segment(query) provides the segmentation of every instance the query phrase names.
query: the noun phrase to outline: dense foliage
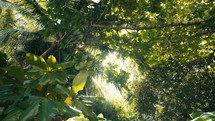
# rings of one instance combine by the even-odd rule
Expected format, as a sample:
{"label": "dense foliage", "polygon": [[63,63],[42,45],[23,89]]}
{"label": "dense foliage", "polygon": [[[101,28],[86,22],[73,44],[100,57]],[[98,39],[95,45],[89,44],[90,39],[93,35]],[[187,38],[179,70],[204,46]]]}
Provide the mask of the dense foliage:
{"label": "dense foliage", "polygon": [[[162,0],[103,0],[99,1],[89,0],[0,0],[0,49],[5,51],[7,55],[1,52],[0,57],[0,79],[1,89],[0,116],[6,120],[10,118],[18,120],[22,120],[32,119],[37,120],[66,119],[70,117],[79,116],[74,118],[83,118],[83,115],[90,120],[98,120],[98,117],[102,117],[100,111],[107,119],[118,120],[187,120],[198,117],[188,115],[194,112],[211,112],[215,110],[214,99],[215,84],[214,80],[215,76],[215,55],[214,51],[215,47],[215,4],[213,0],[176,0],[172,1]],[[115,85],[125,95],[126,104],[128,103],[129,108],[121,108],[122,104],[106,104],[107,99],[99,98],[103,93],[90,77],[98,76],[96,75],[103,75],[104,80]],[[138,66],[138,73],[129,65],[127,70],[121,69],[113,62],[105,67],[101,64],[109,53],[116,53],[120,56],[121,62],[129,58],[133,65]],[[127,110],[134,107],[135,110]],[[203,116],[208,113],[197,116]],[[93,101],[98,103],[93,104]]]}
{"label": "dense foliage", "polygon": [[[189,114],[196,111],[205,111],[209,112],[214,110],[214,88],[215,87],[214,82],[214,71],[212,67],[214,67],[213,56],[215,55],[211,55],[207,58],[201,59],[193,61],[188,63],[184,63],[179,60],[175,59],[170,59],[150,69],[149,73],[147,75],[145,80],[139,84],[139,89],[145,89],[143,90],[137,90],[137,96],[138,100],[137,102],[138,106],[137,107],[140,112],[153,116],[157,119],[163,119],[168,120],[168,119],[181,120],[189,119]],[[186,110],[186,112],[183,111]]]}

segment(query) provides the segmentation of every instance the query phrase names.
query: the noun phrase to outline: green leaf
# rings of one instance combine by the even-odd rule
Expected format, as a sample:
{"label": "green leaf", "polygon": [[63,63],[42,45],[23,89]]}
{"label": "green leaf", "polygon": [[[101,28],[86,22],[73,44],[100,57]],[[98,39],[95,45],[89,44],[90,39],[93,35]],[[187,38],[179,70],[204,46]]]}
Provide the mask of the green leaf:
{"label": "green leaf", "polygon": [[74,66],[75,62],[73,61],[68,61],[70,62],[65,62],[57,65],[57,68],[60,69],[64,69],[69,68],[73,66]]}
{"label": "green leaf", "polygon": [[54,89],[57,94],[66,94],[67,96],[71,96],[72,98],[72,94],[70,90],[69,89],[58,84],[59,85],[56,85],[55,89]]}
{"label": "green leaf", "polygon": [[17,109],[19,110],[15,110],[9,113],[2,121],[18,121],[19,119],[20,114],[24,111]]}
{"label": "green leaf", "polygon": [[75,77],[73,80],[72,89],[74,93],[76,93],[82,90],[83,90],[84,87],[87,80],[88,74],[89,73],[85,70],[81,70]]}
{"label": "green leaf", "polygon": [[47,60],[47,62],[48,66],[52,68],[52,69],[56,68],[57,64],[57,62],[56,58],[52,55],[50,55]]}
{"label": "green leaf", "polygon": [[79,116],[81,113],[81,111],[72,107],[69,107],[67,104],[59,102],[56,102],[57,107],[58,111],[59,114],[69,116],[67,117]]}
{"label": "green leaf", "polygon": [[193,119],[201,115],[202,114],[204,113],[202,112],[195,112],[191,114],[190,113],[190,117]]}
{"label": "green leaf", "polygon": [[35,70],[31,69],[32,70],[28,70],[26,74],[31,76],[33,78],[39,78],[40,76],[40,71],[39,70]]}
{"label": "green leaf", "polygon": [[20,119],[18,120],[23,121],[30,120],[36,115],[37,115],[40,104],[40,101],[36,100],[38,101],[32,102],[34,103],[29,106],[31,107],[29,107],[20,115]]}
{"label": "green leaf", "polygon": [[29,53],[26,54],[26,59],[28,63],[32,65],[41,68],[39,69],[47,70],[47,65],[45,61],[42,57]]}
{"label": "green leaf", "polygon": [[9,66],[7,69],[7,73],[12,76],[16,78],[17,80],[22,81],[24,80],[24,71],[21,67],[15,66]]}
{"label": "green leaf", "polygon": [[39,80],[39,83],[37,84],[41,85],[45,85],[49,83],[52,84],[60,83],[61,84],[65,84],[67,81],[67,76],[68,78],[67,74],[63,73],[65,72],[59,71],[52,71],[52,73],[50,73],[43,75],[42,76]]}
{"label": "green leaf", "polygon": [[31,107],[32,103],[37,103],[41,102],[41,97],[35,96],[23,96],[25,97],[20,97],[21,99],[20,100],[16,102],[16,107],[19,107],[21,109],[27,109],[30,105]]}
{"label": "green leaf", "polygon": [[15,93],[15,90],[17,90],[17,87],[11,84],[9,85],[1,85],[0,88],[0,103],[2,101],[15,100],[19,100],[19,95],[18,97]]}
{"label": "green leaf", "polygon": [[67,81],[67,77],[68,77],[66,73],[61,71],[55,71],[49,74],[50,79],[57,82],[61,84],[65,84]]}
{"label": "green leaf", "polygon": [[90,68],[92,66],[93,62],[94,61],[90,61],[88,62],[87,63],[87,67]]}
{"label": "green leaf", "polygon": [[83,100],[74,100],[74,105],[83,112],[83,114],[89,118],[90,120],[91,121],[98,121],[98,119],[96,115],[93,111],[92,102],[91,101]]}
{"label": "green leaf", "polygon": [[50,83],[50,78],[49,80],[48,75],[41,75],[43,76],[39,79],[39,83],[37,84],[42,85],[46,85],[49,81]]}
{"label": "green leaf", "polygon": [[[192,117],[194,117],[195,119],[191,120],[191,121],[210,121],[210,120],[212,121],[215,120],[215,112],[205,112],[206,113],[198,112],[193,114],[193,115],[191,113]],[[201,115],[200,113],[202,113]],[[199,115],[200,114],[200,115]]]}
{"label": "green leaf", "polygon": [[76,70],[80,70],[84,68],[85,66],[86,68],[86,63],[85,62],[81,62],[77,64],[76,63],[75,68]]}
{"label": "green leaf", "polygon": [[50,121],[52,117],[53,118],[57,113],[57,109],[56,106],[54,102],[48,99],[44,99],[42,102],[42,103],[39,110],[39,121]]}

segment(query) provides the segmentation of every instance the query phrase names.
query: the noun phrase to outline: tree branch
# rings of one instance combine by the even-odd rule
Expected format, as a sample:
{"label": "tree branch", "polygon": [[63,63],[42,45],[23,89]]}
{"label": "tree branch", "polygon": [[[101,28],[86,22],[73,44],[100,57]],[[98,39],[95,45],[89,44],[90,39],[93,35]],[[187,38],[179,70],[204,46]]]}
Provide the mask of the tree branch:
{"label": "tree branch", "polygon": [[161,25],[144,26],[142,27],[134,27],[130,26],[122,27],[110,26],[95,24],[91,25],[92,27],[99,28],[113,29],[120,30],[124,29],[133,30],[147,30],[158,29],[162,28],[171,27],[179,26],[186,27],[194,25],[199,25],[203,23],[205,21],[201,20],[198,20],[200,21],[191,21],[187,22],[175,23],[168,23]]}
{"label": "tree branch", "polygon": [[52,43],[51,47],[46,50],[46,51],[42,53],[41,57],[46,58],[50,55],[53,50],[57,47],[57,42],[52,42]]}
{"label": "tree branch", "polygon": [[56,33],[56,41],[52,42],[52,43],[51,47],[46,50],[46,51],[41,54],[41,57],[46,58],[50,55],[53,50],[57,48],[57,45],[59,41],[60,41],[65,37],[66,33],[62,34],[62,36],[59,32],[57,35]]}

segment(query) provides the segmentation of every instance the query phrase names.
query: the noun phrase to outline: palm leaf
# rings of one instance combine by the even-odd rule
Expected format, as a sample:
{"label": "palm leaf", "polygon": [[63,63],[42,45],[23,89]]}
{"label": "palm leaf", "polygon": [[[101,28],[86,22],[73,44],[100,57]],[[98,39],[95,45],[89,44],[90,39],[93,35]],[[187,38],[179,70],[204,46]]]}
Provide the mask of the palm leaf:
{"label": "palm leaf", "polygon": [[35,14],[34,14],[30,12],[26,9],[20,6],[10,2],[6,1],[4,1],[0,0],[0,7],[4,9],[13,9],[17,11],[18,11],[23,15],[32,16],[30,17],[35,18]]}
{"label": "palm leaf", "polygon": [[51,20],[47,14],[46,15],[46,10],[43,9],[36,1],[32,0],[21,0],[13,2],[6,1],[0,0],[0,7],[4,8],[5,9],[10,8],[8,9],[12,9],[18,12],[18,14],[22,14],[21,15],[31,19],[31,20],[33,19],[36,23],[40,25],[42,23],[44,23],[40,20],[45,18],[47,18],[45,19]]}
{"label": "palm leaf", "polygon": [[0,45],[8,44],[12,43],[17,44],[17,43],[21,44],[25,44],[24,43],[36,38],[41,37],[36,33],[38,32],[33,32],[25,30],[15,29],[3,29],[5,30],[0,30]]}

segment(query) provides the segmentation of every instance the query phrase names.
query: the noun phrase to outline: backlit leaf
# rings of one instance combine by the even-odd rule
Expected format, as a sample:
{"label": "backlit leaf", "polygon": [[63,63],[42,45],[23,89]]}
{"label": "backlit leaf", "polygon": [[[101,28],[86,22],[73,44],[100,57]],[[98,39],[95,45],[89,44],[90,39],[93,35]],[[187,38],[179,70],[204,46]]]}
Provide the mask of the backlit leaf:
{"label": "backlit leaf", "polygon": [[74,93],[76,93],[82,90],[83,90],[84,87],[87,80],[88,74],[89,73],[85,70],[81,70],[75,77],[73,80],[72,89]]}
{"label": "backlit leaf", "polygon": [[26,54],[26,59],[28,63],[32,65],[40,68],[44,70],[48,69],[47,68],[47,65],[45,61],[42,57],[29,53]]}
{"label": "backlit leaf", "polygon": [[72,97],[67,97],[64,101],[65,103],[71,106],[72,106]]}
{"label": "backlit leaf", "polygon": [[191,118],[195,118],[201,115],[202,114],[204,113],[202,112],[195,112],[191,114],[190,115]]}
{"label": "backlit leaf", "polygon": [[49,66],[54,69],[54,67],[55,69],[57,65],[57,61],[56,58],[52,55],[50,55],[47,60],[47,62],[48,66]]}

